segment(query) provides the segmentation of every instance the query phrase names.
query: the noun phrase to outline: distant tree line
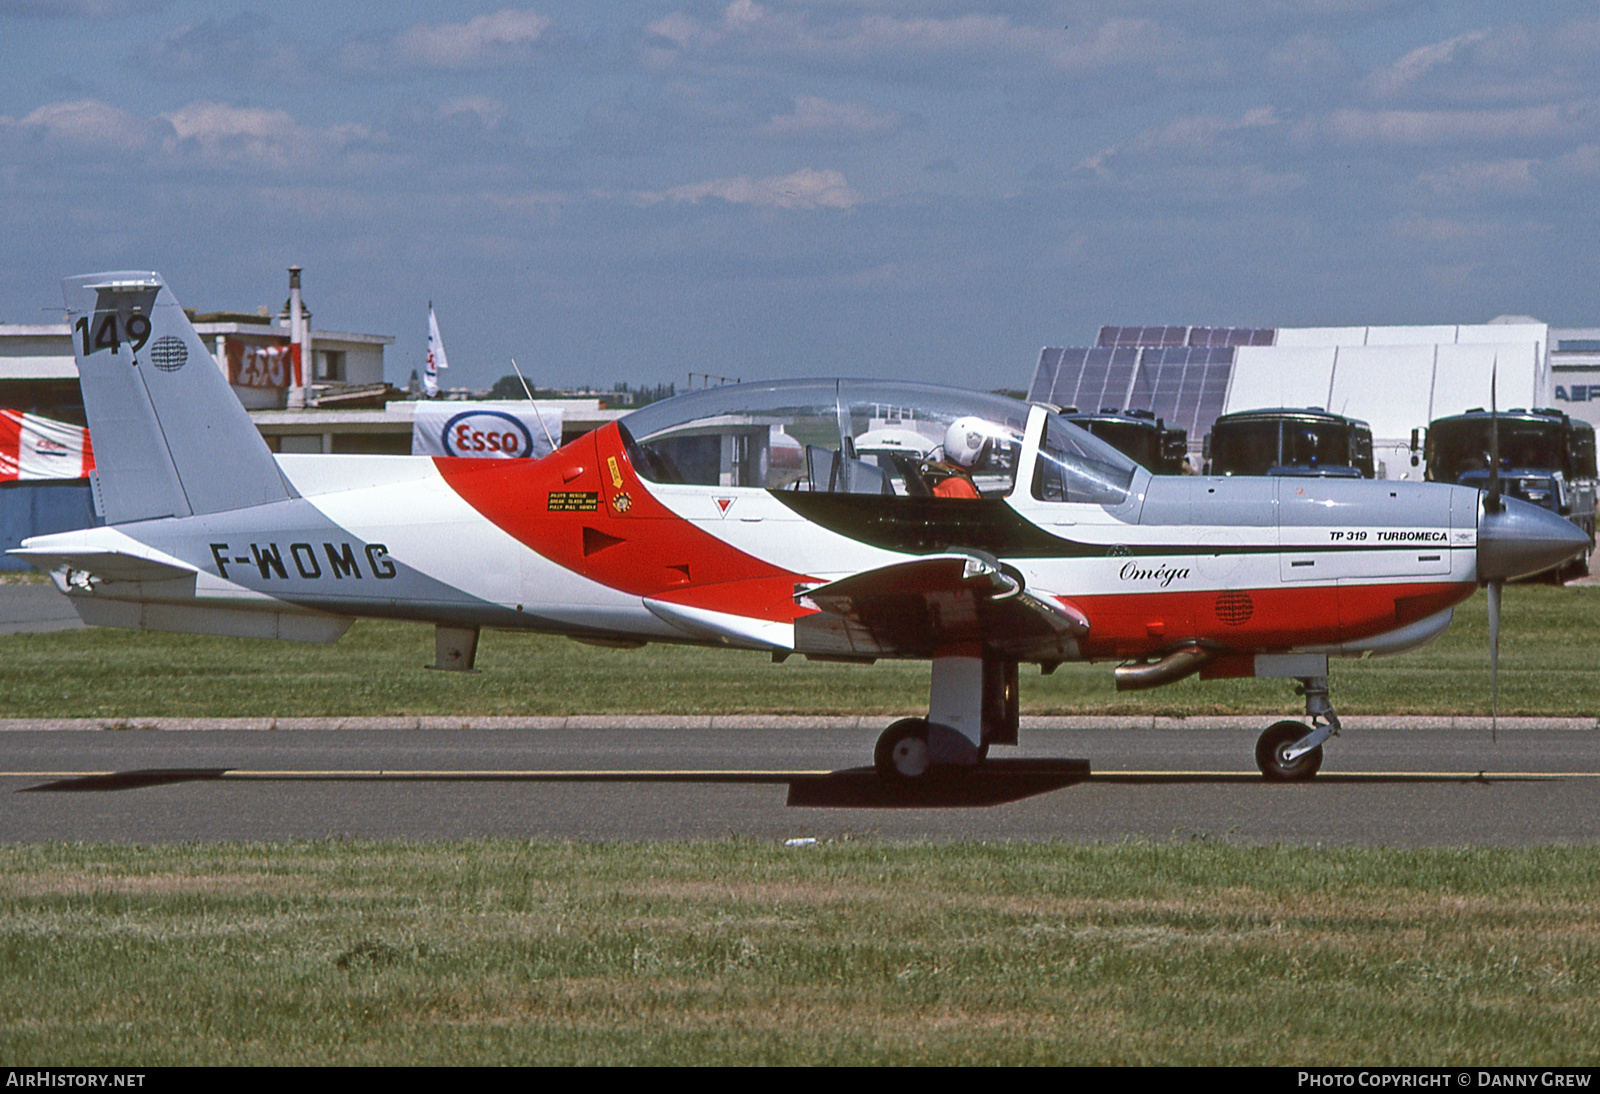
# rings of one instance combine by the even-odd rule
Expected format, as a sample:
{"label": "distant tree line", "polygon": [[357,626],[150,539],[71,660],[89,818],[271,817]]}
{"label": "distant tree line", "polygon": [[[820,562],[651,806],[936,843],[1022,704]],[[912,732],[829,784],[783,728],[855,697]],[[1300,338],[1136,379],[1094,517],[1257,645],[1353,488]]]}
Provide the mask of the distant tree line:
{"label": "distant tree line", "polygon": [[[582,397],[598,397],[609,407],[637,407],[674,396],[676,391],[674,383],[632,386],[625,382],[616,382],[608,393],[591,389],[554,389],[529,385],[534,399],[552,399]],[[521,381],[515,374],[502,376],[491,388],[487,397],[493,400],[525,400],[527,396]]]}

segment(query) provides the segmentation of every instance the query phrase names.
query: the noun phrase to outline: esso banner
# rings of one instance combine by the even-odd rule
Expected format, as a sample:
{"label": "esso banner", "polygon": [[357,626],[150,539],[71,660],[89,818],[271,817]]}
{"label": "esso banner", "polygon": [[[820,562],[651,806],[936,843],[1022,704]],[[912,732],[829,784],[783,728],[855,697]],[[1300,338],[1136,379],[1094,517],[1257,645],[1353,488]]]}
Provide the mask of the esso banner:
{"label": "esso banner", "polygon": [[94,469],[94,460],[87,430],[83,427],[9,409],[0,411],[0,481],[84,478]]}
{"label": "esso banner", "polygon": [[505,459],[542,457],[552,451],[551,439],[559,444],[563,418],[561,409],[537,408],[526,403],[492,402],[417,402],[414,421],[412,451],[414,455]]}
{"label": "esso banner", "polygon": [[229,381],[232,385],[254,388],[283,388],[300,381],[300,367],[295,354],[295,347],[287,343],[265,345],[249,344],[229,337],[224,344],[224,353],[228,368]]}

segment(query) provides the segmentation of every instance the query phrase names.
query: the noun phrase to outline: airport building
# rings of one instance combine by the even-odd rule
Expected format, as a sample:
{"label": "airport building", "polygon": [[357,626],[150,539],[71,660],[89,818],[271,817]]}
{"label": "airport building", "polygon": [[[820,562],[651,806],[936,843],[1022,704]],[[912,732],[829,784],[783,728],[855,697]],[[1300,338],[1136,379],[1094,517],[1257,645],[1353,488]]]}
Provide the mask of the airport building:
{"label": "airport building", "polygon": [[[191,322],[273,452],[411,454],[418,399],[385,381],[385,348],[396,341],[392,335],[316,329],[310,326],[311,313],[301,304],[307,327],[306,367],[297,386],[290,349],[290,310],[288,301],[275,317],[265,305],[252,313],[189,311]],[[81,427],[86,424],[70,325],[64,323],[0,324],[0,408]],[[87,479],[22,481],[15,475],[0,483],[0,553],[28,536],[96,524]],[[601,397],[540,400],[541,409],[560,412],[560,441],[565,442],[618,417],[624,411],[607,409]],[[0,554],[0,570],[28,568]],[[6,479],[4,453],[0,451],[0,479]]]}
{"label": "airport building", "polygon": [[1197,457],[1217,416],[1257,408],[1316,407],[1370,423],[1380,478],[1419,478],[1422,470],[1412,463],[1412,430],[1425,431],[1432,420],[1490,404],[1492,377],[1499,408],[1554,407],[1584,421],[1600,424],[1600,328],[1560,329],[1527,317],[1500,317],[1485,324],[1369,327],[1251,328],[1188,326],[1103,326],[1093,347],[1043,349],[1028,390],[1028,399],[1091,412],[1111,408],[1146,410],[1188,432],[1190,451]]}

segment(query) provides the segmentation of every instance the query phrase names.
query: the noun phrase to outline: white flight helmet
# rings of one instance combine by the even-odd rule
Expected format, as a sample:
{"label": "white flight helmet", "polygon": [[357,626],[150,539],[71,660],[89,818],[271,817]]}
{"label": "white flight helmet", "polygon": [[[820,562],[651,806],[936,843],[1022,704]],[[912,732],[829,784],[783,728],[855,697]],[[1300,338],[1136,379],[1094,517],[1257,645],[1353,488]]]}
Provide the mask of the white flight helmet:
{"label": "white flight helmet", "polygon": [[944,442],[944,457],[946,461],[970,470],[977,466],[989,441],[996,431],[992,424],[977,416],[965,416],[955,420],[947,429]]}

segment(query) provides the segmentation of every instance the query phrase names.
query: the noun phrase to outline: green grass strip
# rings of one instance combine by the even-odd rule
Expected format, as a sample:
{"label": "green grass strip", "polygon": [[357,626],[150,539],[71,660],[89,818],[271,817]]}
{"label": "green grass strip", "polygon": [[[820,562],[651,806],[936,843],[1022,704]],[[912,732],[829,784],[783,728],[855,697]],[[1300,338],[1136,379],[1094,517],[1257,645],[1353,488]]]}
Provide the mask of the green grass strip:
{"label": "green grass strip", "polygon": [[1382,850],[1242,847],[1207,842],[1083,847],[1054,844],[911,846],[847,842],[792,848],[748,841],[582,845],[501,841],[446,844],[362,843],[166,847],[36,846],[0,849],[0,1058],[11,1066],[213,1064],[895,1064],[1600,1064],[1600,848]]}
{"label": "green grass strip", "polygon": [[[433,659],[433,631],[422,625],[361,621],[335,646],[98,629],[0,637],[0,717],[159,717],[426,715],[558,715],[592,713],[707,713],[890,714],[927,708],[928,664],[890,661],[868,666],[809,663],[798,657],[778,666],[756,653],[655,645],[633,651],[602,649],[548,636],[492,632],[483,636],[476,675],[424,671]],[[1509,587],[1505,595],[1500,712],[1507,715],[1596,716],[1600,706],[1600,588]],[[1449,633],[1425,649],[1390,658],[1333,662],[1334,699],[1341,714],[1489,714],[1490,702],[1485,599],[1481,593],[1461,607]],[[1027,713],[1119,713],[1178,715],[1301,712],[1289,681],[1190,681],[1144,693],[1115,693],[1109,666],[1067,665],[1048,678],[1024,671],[1021,700]]]}

